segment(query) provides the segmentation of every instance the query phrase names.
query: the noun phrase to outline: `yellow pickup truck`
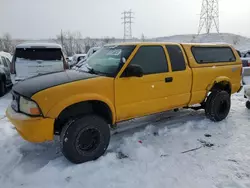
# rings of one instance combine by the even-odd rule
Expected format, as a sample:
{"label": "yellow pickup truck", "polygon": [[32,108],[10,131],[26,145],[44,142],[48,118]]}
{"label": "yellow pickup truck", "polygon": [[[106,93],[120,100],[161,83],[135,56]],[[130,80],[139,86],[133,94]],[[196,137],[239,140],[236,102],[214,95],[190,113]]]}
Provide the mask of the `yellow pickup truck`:
{"label": "yellow pickup truck", "polygon": [[237,52],[232,46],[225,44],[147,43],[123,43],[119,44],[106,45],[88,59],[84,65],[78,71],[70,70],[34,77],[18,83],[12,88],[13,100],[6,112],[7,117],[15,126],[20,135],[26,140],[32,142],[42,142],[53,140],[54,135],[60,135],[62,152],[67,159],[74,163],[81,163],[99,158],[105,153],[110,141],[110,129],[118,125],[122,121],[179,108],[188,107],[198,103],[200,108],[204,109],[207,117],[213,121],[220,121],[226,118],[230,110],[231,102],[230,98],[233,93],[238,92],[241,88],[242,63]]}

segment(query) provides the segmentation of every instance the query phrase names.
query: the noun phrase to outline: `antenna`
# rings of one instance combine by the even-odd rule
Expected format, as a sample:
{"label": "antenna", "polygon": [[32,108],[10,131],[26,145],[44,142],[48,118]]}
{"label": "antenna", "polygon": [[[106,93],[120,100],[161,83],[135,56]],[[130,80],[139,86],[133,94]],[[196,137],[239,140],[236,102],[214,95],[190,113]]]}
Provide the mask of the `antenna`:
{"label": "antenna", "polygon": [[122,18],[123,20],[122,24],[124,24],[124,35],[123,40],[126,41],[128,39],[132,39],[132,28],[131,26],[133,22],[132,23],[132,19],[135,17],[132,17],[132,14],[135,14],[130,10],[128,11],[126,11],[122,12],[123,16]]}

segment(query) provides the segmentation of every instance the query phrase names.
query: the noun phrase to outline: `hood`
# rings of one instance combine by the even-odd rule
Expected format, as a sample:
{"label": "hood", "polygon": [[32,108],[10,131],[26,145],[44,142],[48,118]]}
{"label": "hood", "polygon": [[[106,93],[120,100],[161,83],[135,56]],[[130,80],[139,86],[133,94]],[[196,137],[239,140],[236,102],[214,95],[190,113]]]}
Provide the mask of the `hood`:
{"label": "hood", "polygon": [[73,70],[68,70],[66,71],[54,73],[50,73],[45,75],[36,76],[23,81],[21,81],[14,85],[12,90],[17,93],[23,96],[30,98],[36,93],[49,88],[60,85],[65,84],[76,81],[88,79],[96,77],[98,77],[98,75],[91,74],[83,72],[81,72]]}

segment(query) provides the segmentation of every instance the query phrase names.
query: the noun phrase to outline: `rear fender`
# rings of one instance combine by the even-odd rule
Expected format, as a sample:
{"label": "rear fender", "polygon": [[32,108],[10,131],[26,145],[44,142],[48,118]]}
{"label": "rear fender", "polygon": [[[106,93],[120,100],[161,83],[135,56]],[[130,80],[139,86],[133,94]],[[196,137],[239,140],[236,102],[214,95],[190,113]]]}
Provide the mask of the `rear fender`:
{"label": "rear fender", "polygon": [[232,86],[230,78],[225,76],[220,76],[218,77],[217,77],[213,80],[212,81],[208,86],[206,90],[207,90],[207,93],[212,89],[214,85],[221,82],[225,82],[229,83],[231,89],[232,87]]}

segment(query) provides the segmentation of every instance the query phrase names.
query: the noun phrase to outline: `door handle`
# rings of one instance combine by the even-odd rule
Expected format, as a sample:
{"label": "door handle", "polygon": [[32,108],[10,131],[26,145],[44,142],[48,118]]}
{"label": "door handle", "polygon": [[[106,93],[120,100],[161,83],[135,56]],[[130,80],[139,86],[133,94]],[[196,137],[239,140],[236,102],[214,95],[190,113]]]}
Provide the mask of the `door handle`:
{"label": "door handle", "polygon": [[173,81],[173,77],[167,77],[166,79],[165,77],[165,82],[172,82]]}

